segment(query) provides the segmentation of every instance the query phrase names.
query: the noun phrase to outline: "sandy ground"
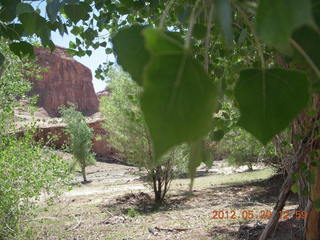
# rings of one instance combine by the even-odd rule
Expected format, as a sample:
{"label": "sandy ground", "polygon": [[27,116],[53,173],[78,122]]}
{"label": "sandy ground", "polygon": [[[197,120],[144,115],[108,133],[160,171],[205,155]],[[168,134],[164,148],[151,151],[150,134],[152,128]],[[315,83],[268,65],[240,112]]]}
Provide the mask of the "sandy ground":
{"label": "sandy ground", "polygon": [[[152,201],[153,194],[147,184],[141,180],[140,175],[144,173],[137,168],[109,161],[98,161],[96,165],[87,168],[88,178],[91,182],[87,184],[81,184],[81,173],[76,173],[73,189],[64,193],[56,202],[49,206],[42,204],[37,211],[39,215],[30,224],[34,232],[34,239],[59,240],[57,239],[86,240],[165,239],[213,239],[217,240],[242,239],[238,228],[245,226],[259,226],[267,221],[267,219],[260,219],[259,214],[267,210],[271,211],[276,200],[281,179],[268,180],[273,174],[272,170],[261,167],[257,168],[252,172],[247,172],[245,167],[236,170],[227,166],[223,161],[215,162],[213,168],[206,172],[204,168],[198,168],[198,176],[195,181],[194,190],[190,196],[188,192],[190,180],[186,178],[174,180],[165,205],[159,208],[155,208]],[[220,219],[212,219],[214,211],[235,211],[237,219],[230,219],[225,216]],[[256,219],[243,219],[242,212],[248,210],[254,211]],[[244,230],[254,237],[245,239],[254,239],[255,231]],[[295,203],[293,200],[287,207],[292,209]]]}

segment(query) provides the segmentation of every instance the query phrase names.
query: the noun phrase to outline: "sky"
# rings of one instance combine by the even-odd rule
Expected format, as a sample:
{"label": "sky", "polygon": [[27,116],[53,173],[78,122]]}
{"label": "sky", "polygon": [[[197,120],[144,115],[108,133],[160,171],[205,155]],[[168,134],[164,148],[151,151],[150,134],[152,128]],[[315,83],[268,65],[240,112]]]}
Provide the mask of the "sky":
{"label": "sky", "polygon": [[[95,91],[98,92],[105,89],[106,84],[105,82],[95,78],[94,75],[96,68],[101,64],[107,60],[110,61],[115,61],[113,56],[105,54],[105,52],[104,48],[100,47],[96,50],[92,49],[92,54],[89,58],[89,56],[79,57],[75,56],[74,58],[79,62],[91,69],[93,79],[93,83]],[[53,34],[52,32],[52,41],[58,46],[68,48],[69,46],[69,42],[70,40],[74,40],[75,38],[70,32],[69,35],[64,34],[62,37],[58,32],[54,32]]]}

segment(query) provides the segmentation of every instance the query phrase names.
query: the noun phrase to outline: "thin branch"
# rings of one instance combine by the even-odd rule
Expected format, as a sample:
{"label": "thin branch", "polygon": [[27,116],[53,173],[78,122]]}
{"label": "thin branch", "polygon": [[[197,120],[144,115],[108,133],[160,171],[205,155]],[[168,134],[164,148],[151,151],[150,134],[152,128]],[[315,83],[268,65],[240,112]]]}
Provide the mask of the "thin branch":
{"label": "thin branch", "polygon": [[185,43],[185,47],[187,50],[190,46],[191,41],[191,37],[194,25],[196,18],[196,10],[201,0],[197,0],[196,3],[195,3],[191,13],[189,23],[188,30]]}
{"label": "thin branch", "polygon": [[209,66],[209,51],[211,35],[211,29],[212,25],[213,13],[214,7],[212,3],[211,5],[208,18],[207,29],[206,37],[205,42],[205,60],[204,62],[205,66],[205,71],[208,72]]}
{"label": "thin branch", "polygon": [[161,29],[165,28],[164,27],[165,20],[169,12],[169,11],[175,0],[170,0],[170,1],[167,5],[161,17],[159,27]]}

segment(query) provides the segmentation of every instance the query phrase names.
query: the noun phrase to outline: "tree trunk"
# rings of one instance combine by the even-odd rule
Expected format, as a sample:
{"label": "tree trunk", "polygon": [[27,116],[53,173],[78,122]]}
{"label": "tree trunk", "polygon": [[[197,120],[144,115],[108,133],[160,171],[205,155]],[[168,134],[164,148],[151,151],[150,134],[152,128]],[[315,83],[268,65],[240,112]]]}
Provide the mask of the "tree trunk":
{"label": "tree trunk", "polygon": [[277,203],[273,210],[272,216],[259,238],[259,240],[265,240],[269,237],[275,232],[280,216],[280,211],[284,208],[285,204],[286,201],[290,194],[292,185],[295,183],[293,179],[293,174],[298,171],[299,165],[304,158],[305,154],[305,147],[308,143],[308,137],[305,137],[301,142],[299,147],[292,159],[292,166],[284,183],[283,183]]}
{"label": "tree trunk", "polygon": [[[314,201],[320,198],[320,167],[311,167],[311,161],[319,161],[319,155],[315,160],[310,153],[319,153],[320,149],[320,141],[319,137],[320,133],[319,127],[320,117],[320,95],[314,95],[311,100],[311,103],[309,108],[301,113],[297,119],[292,123],[292,142],[295,152],[297,151],[297,146],[300,145],[301,138],[309,135],[309,144],[305,146],[303,161],[308,167],[308,170],[315,170],[315,183],[313,184],[308,183],[304,177],[300,177],[299,182],[299,187],[302,189],[307,189],[311,190],[311,196],[307,197],[303,196],[300,192],[299,197],[299,208],[307,214],[307,218],[305,219],[304,232],[304,240],[320,240],[320,212],[316,210],[313,201]],[[276,58],[276,63],[284,68],[290,68],[290,66],[284,61],[282,56],[278,55]],[[297,65],[295,68],[298,69]]]}
{"label": "tree trunk", "polygon": [[83,181],[85,184],[87,181],[86,175],[86,171],[84,166],[81,167],[82,171]]}
{"label": "tree trunk", "polygon": [[288,175],[283,185],[279,195],[277,203],[273,210],[272,216],[259,238],[259,240],[265,240],[270,236],[271,236],[276,229],[280,216],[280,211],[282,211],[285,205],[285,203],[290,194],[291,190],[291,186],[292,186],[294,182],[293,181],[291,175]]}
{"label": "tree trunk", "polygon": [[320,167],[313,167],[315,168],[311,169],[316,171],[316,179],[315,184],[311,185],[311,198],[309,201],[310,207],[310,209],[305,209],[310,211],[307,212],[308,215],[305,224],[305,239],[308,240],[319,240],[320,238],[320,212],[316,210],[314,204],[312,204],[314,200],[320,199]]}

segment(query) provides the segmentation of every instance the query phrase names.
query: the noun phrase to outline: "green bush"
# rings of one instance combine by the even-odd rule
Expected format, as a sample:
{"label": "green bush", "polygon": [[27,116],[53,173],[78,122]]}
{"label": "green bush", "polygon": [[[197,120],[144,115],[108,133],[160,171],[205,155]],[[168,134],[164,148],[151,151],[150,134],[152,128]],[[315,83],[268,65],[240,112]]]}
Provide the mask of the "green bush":
{"label": "green bush", "polygon": [[66,162],[48,149],[39,146],[33,142],[28,138],[17,139],[13,137],[3,137],[0,146],[0,239],[11,239],[18,238],[19,234],[23,234],[24,228],[22,223],[27,221],[32,216],[32,209],[36,206],[37,200],[39,200],[42,192],[45,191],[48,193],[59,193],[60,186],[64,185],[68,179],[68,166]]}
{"label": "green bush", "polygon": [[[31,89],[31,85],[26,76],[38,79],[39,77],[38,73],[40,69],[35,65],[33,60],[27,59],[20,59],[11,53],[6,42],[0,40],[0,51],[5,57],[4,63],[0,71],[0,167],[0,239],[30,239],[24,233],[28,230],[25,223],[32,217],[34,207],[44,191],[54,195],[59,193],[60,186],[62,186],[68,181],[67,163],[53,153],[49,149],[44,148],[33,142],[30,134],[26,133],[24,137],[17,138],[13,136],[16,129],[14,118],[14,108],[20,105],[17,99],[26,100],[31,103],[30,99],[26,93]],[[24,109],[31,106],[23,104]]]}
{"label": "green bush", "polygon": [[263,163],[267,166],[269,161],[275,157],[276,157],[276,153],[272,143],[264,146],[251,135],[247,132],[239,128],[235,128],[226,134],[216,147],[219,154],[226,157],[230,165],[236,166],[240,166],[247,165],[249,170],[253,170],[253,165],[259,163]]}

